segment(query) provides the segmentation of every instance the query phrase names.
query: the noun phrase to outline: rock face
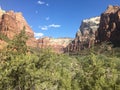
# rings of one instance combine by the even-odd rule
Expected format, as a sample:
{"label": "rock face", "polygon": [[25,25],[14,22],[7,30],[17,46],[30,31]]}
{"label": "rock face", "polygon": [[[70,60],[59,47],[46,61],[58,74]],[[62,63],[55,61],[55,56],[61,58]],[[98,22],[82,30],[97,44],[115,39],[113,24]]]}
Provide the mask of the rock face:
{"label": "rock face", "polygon": [[37,46],[36,41],[34,37],[34,33],[30,27],[27,23],[23,16],[22,17],[22,13],[16,13],[13,11],[7,11],[7,12],[1,9],[0,10],[0,33],[4,34],[5,35],[10,39],[12,39],[15,35],[19,34],[22,29],[23,31],[23,27],[27,28],[25,29],[26,33],[27,34],[29,39],[28,38],[27,45],[30,46],[36,46],[36,44]]}
{"label": "rock face", "polygon": [[90,48],[93,43],[94,45],[95,38],[95,34],[98,28],[100,20],[100,17],[94,17],[92,18],[83,20],[79,29],[77,33],[76,34],[75,39],[67,46],[66,51],[68,52],[79,51],[85,48]]}
{"label": "rock face", "polygon": [[108,6],[107,10],[103,13],[101,15],[100,23],[97,34],[96,35],[96,39],[98,43],[101,42],[108,41],[112,42],[115,46],[120,46],[120,7],[118,6],[110,6],[112,5]]}
{"label": "rock face", "polygon": [[[34,33],[30,27],[27,23],[23,16],[22,17],[22,13],[18,12],[20,13],[16,13],[13,11],[7,11],[7,12],[3,10],[0,7],[0,33],[1,33],[5,35],[10,39],[13,39],[13,37],[21,32],[21,29],[22,31],[24,26],[25,26],[25,30],[28,37],[27,44],[29,46],[42,48],[46,48],[50,47],[54,50],[53,51],[60,53],[64,52],[64,48],[70,43],[71,39],[67,38],[58,38],[56,39],[47,37],[41,38],[37,40],[34,37]],[[5,41],[1,40],[0,41],[0,49],[2,48],[3,44],[6,45],[8,44]]]}
{"label": "rock face", "polygon": [[46,37],[38,39],[38,47],[43,48],[52,48],[54,52],[61,53],[63,53],[66,47],[73,39],[69,38],[53,38]]}

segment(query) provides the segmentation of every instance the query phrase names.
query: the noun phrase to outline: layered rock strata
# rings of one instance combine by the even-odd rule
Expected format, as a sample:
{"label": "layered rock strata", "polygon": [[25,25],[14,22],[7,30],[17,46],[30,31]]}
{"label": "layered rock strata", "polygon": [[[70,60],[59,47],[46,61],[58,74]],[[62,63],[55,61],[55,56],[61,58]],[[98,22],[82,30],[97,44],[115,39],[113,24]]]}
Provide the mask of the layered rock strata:
{"label": "layered rock strata", "polygon": [[63,53],[65,50],[65,49],[68,45],[73,39],[69,38],[53,38],[46,37],[38,39],[38,47],[43,48],[50,48],[55,52],[59,53]]}

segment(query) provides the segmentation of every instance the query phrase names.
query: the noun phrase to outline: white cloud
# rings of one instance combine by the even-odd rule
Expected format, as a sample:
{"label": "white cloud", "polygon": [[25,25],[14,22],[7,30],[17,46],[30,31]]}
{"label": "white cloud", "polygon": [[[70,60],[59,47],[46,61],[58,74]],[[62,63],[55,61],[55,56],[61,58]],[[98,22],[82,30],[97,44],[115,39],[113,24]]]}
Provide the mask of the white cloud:
{"label": "white cloud", "polygon": [[48,27],[41,27],[41,30],[48,30]]}
{"label": "white cloud", "polygon": [[35,33],[34,31],[34,36],[36,39],[41,37],[45,35],[42,33]]}
{"label": "white cloud", "polygon": [[50,28],[57,28],[61,27],[61,25],[53,24],[49,25]]}
{"label": "white cloud", "polygon": [[44,5],[49,6],[49,4],[41,0],[40,0],[36,2],[40,5]]}
{"label": "white cloud", "polygon": [[51,17],[46,17],[45,19],[47,22],[50,18]]}
{"label": "white cloud", "polygon": [[44,4],[46,3],[40,0],[37,2],[37,3],[41,5]]}
{"label": "white cloud", "polygon": [[52,24],[50,25],[45,26],[47,25],[44,26],[40,26],[38,27],[42,30],[48,30],[50,28],[60,28],[61,26],[62,25]]}
{"label": "white cloud", "polygon": [[40,26],[38,27],[42,30],[48,30],[48,26]]}

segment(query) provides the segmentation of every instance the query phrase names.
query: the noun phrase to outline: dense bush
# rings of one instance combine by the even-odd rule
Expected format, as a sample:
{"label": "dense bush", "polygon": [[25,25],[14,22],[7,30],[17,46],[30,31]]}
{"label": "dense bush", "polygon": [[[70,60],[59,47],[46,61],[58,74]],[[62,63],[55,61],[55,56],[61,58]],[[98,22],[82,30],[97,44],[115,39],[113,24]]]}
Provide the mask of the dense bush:
{"label": "dense bush", "polygon": [[57,54],[53,52],[49,49],[39,49],[32,51],[26,52],[28,51],[28,47],[26,45],[25,41],[27,40],[24,31],[22,31],[19,35],[12,40],[4,50],[0,52],[0,90],[120,90],[120,58],[119,54],[114,52],[114,54],[109,57],[105,55],[101,54],[98,54],[91,50],[88,55],[83,56],[81,55],[71,56],[64,54]]}
{"label": "dense bush", "polygon": [[[35,90],[119,90],[120,88],[120,63],[120,59],[116,57],[110,58],[103,55],[98,55],[92,54],[87,56],[79,57],[80,56],[75,57],[71,57],[67,55],[62,55],[53,53],[48,50],[43,50],[38,54],[24,54],[13,56],[12,55],[7,58],[3,60],[1,60],[0,75],[0,89],[3,90],[14,90],[12,89],[21,90],[34,90],[35,87]],[[3,58],[7,57],[8,56],[4,56]]]}

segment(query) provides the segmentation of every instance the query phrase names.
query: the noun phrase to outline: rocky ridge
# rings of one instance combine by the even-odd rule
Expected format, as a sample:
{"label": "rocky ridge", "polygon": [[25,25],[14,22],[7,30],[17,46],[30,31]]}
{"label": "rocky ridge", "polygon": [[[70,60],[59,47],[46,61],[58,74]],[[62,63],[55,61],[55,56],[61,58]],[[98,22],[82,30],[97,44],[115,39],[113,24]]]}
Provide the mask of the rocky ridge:
{"label": "rocky ridge", "polygon": [[[13,37],[21,32],[21,29],[22,31],[24,26],[25,26],[25,30],[28,37],[27,43],[26,41],[27,46],[42,48],[52,47],[50,48],[54,49],[52,50],[58,53],[64,52],[64,48],[70,43],[71,39],[69,38],[51,38],[47,37],[41,38],[37,40],[34,37],[34,33],[33,31],[28,24],[23,16],[21,12],[15,12],[11,10],[12,11],[5,11],[0,8],[0,33],[5,35],[6,36],[10,39],[13,39]],[[6,42],[2,40],[0,40],[0,49],[6,45],[7,45],[7,42]]]}
{"label": "rocky ridge", "polygon": [[106,11],[101,14],[100,23],[96,36],[97,43],[99,43],[109,41],[113,43],[115,47],[116,46],[120,46],[120,6],[115,6],[109,5]]}
{"label": "rocky ridge", "polygon": [[69,52],[67,51],[71,52],[75,51],[79,51],[85,48],[89,48],[94,44],[95,40],[95,35],[98,28],[99,27],[100,17],[95,17],[91,18],[83,20],[80,26],[80,27],[77,32],[74,40],[67,46],[66,51]]}
{"label": "rocky ridge", "polygon": [[[83,20],[80,26],[80,27],[77,32],[74,40],[69,38],[60,38],[54,39],[56,38],[51,38],[47,37],[41,38],[37,40],[34,37],[34,33],[33,31],[27,23],[23,16],[22,17],[22,13],[18,12],[10,11],[5,11],[0,8],[0,33],[4,34],[5,35],[10,39],[11,39],[16,35],[20,33],[20,32],[23,28],[25,25],[27,35],[28,35],[29,40],[28,38],[27,44],[28,46],[44,48],[49,47],[51,47],[54,51],[59,52],[64,52],[64,51],[68,52],[79,51],[85,48],[89,48],[96,43],[100,43],[105,41],[109,41],[113,43],[116,46],[120,46],[120,7],[118,6],[110,6],[112,5],[108,6],[107,10],[101,14],[101,17],[95,17]],[[1,40],[0,41],[0,49],[2,44],[7,45],[7,43]]]}
{"label": "rocky ridge", "polygon": [[5,11],[0,8],[0,33],[5,35],[6,36],[10,39],[13,39],[13,37],[21,32],[22,29],[23,31],[23,27],[27,28],[25,30],[27,35],[29,39],[28,38],[27,44],[28,46],[32,46],[33,47],[37,45],[36,40],[34,37],[34,32],[33,31],[28,24],[24,18],[21,12],[17,12],[17,13],[11,10],[12,11]]}
{"label": "rocky ridge", "polygon": [[63,53],[65,49],[68,45],[73,39],[69,38],[52,38],[48,37],[44,37],[39,39],[38,40],[38,47],[43,48],[52,48],[53,50],[54,51],[58,53]]}

